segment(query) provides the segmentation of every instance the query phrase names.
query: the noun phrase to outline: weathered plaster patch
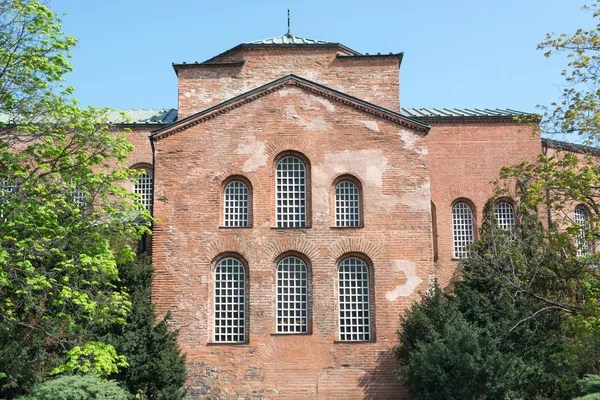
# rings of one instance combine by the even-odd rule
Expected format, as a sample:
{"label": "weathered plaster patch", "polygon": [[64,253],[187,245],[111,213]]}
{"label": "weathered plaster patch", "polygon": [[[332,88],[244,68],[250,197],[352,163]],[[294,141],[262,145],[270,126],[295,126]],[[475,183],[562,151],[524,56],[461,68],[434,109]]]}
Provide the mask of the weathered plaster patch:
{"label": "weathered plaster patch", "polygon": [[374,121],[361,121],[366,128],[371,130],[375,132],[380,132],[379,128],[376,122]]}
{"label": "weathered plaster patch", "polygon": [[405,284],[396,286],[395,290],[386,292],[385,296],[388,301],[395,301],[399,297],[407,297],[412,294],[417,287],[424,281],[416,274],[416,267],[415,263],[405,260],[393,260],[391,263],[391,270],[394,272],[400,272],[404,274],[407,280]]}
{"label": "weathered plaster patch", "polygon": [[293,105],[289,105],[285,107],[284,116],[286,119],[295,121],[298,126],[304,127],[304,130],[310,132],[320,132],[328,130],[329,126],[325,119],[321,117],[317,117],[313,118],[309,123],[301,116],[298,113]]}
{"label": "weathered plaster patch", "polygon": [[268,156],[265,151],[266,147],[264,142],[254,141],[244,144],[239,144],[236,149],[236,154],[250,154],[251,156],[244,164],[242,168],[243,172],[247,173],[256,171],[259,168],[265,166],[267,162]]}
{"label": "weathered plaster patch", "polygon": [[413,149],[414,145],[420,141],[420,137],[416,134],[407,130],[400,130],[399,133],[400,138],[404,143],[405,150],[406,149]]}
{"label": "weathered plaster patch", "polygon": [[400,203],[407,206],[412,210],[418,210],[427,211],[431,208],[430,187],[430,182],[428,181],[420,187],[417,187],[415,191],[404,195],[400,199]]}
{"label": "weathered plaster patch", "polygon": [[297,94],[302,93],[302,90],[297,88],[288,88],[284,89],[278,90],[279,96],[284,97],[291,94]]}

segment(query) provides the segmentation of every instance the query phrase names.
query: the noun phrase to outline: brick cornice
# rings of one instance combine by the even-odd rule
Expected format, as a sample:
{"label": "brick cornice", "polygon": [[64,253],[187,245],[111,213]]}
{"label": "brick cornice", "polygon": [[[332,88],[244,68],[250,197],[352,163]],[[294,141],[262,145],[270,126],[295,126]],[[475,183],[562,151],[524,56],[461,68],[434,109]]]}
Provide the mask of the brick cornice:
{"label": "brick cornice", "polygon": [[361,100],[294,75],[289,75],[272,82],[233,98],[167,126],[161,128],[152,132],[150,140],[157,141],[214,118],[279,90],[285,87],[294,86],[345,105],[353,107],[363,112],[371,114],[414,130],[423,135],[428,133],[430,126],[413,118],[403,116],[395,112]]}

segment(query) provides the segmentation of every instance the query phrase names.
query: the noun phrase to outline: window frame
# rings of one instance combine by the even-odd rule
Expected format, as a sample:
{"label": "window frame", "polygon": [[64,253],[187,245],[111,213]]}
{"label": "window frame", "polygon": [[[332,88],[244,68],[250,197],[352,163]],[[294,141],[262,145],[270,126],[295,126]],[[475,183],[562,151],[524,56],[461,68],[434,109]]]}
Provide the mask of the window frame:
{"label": "window frame", "polygon": [[[243,345],[249,343],[249,272],[248,265],[245,259],[236,253],[224,253],[215,258],[214,264],[212,270],[212,283],[211,304],[212,302],[210,321],[211,321],[209,345]],[[216,335],[217,322],[216,314],[217,303],[216,299],[217,295],[217,269],[222,262],[228,260],[233,260],[239,263],[243,271],[242,275],[244,279],[244,294],[243,298],[244,302],[244,314],[243,318],[238,318],[238,321],[243,320],[244,324],[244,341],[221,341],[217,340]]]}
{"label": "window frame", "polygon": [[[273,181],[274,185],[273,196],[274,201],[273,206],[273,229],[310,229],[312,226],[312,182],[311,173],[312,171],[310,162],[304,154],[296,151],[289,150],[280,153],[274,158],[273,169]],[[287,157],[293,157],[299,160],[304,166],[305,174],[304,191],[305,209],[304,213],[305,217],[304,222],[304,226],[279,226],[278,199],[277,181],[278,179],[278,167],[280,162]]]}
{"label": "window frame", "polygon": [[[291,252],[286,252],[277,257],[275,261],[274,308],[274,329],[272,335],[312,335],[312,270],[310,260],[304,255],[293,251]],[[280,331],[278,321],[280,308],[279,307],[279,272],[281,263],[290,258],[294,258],[301,261],[304,265],[305,269],[306,297],[305,305],[306,319],[305,324],[306,328],[305,331],[296,332],[290,331]]]}
{"label": "window frame", "polygon": [[[594,246],[593,242],[588,241],[582,238],[582,229],[580,229],[579,233],[575,239],[577,251],[576,253],[577,257],[582,257],[589,254],[594,253]],[[583,230],[591,228],[591,218],[590,212],[587,206],[583,204],[579,204],[574,207],[573,213],[573,222],[581,226],[581,221],[578,221],[578,211],[581,211],[581,215],[583,216],[585,226]]]}
{"label": "window frame", "polygon": [[[242,175],[230,175],[222,183],[220,202],[221,205],[220,210],[220,228],[229,229],[244,229],[253,227],[253,211],[254,195],[253,186],[250,180],[246,177]],[[245,185],[248,191],[247,208],[247,226],[226,226],[226,220],[225,216],[226,206],[226,189],[232,182],[239,182]]]}
{"label": "window frame", "polygon": [[[154,187],[155,181],[152,167],[145,164],[138,164],[129,168],[135,170],[139,174],[140,171],[142,171],[151,178],[150,193],[148,197],[149,205],[148,205],[142,200],[145,198],[142,194],[138,200],[139,203],[143,205],[145,209],[149,211],[151,215],[153,214],[154,202]],[[136,180],[131,182],[131,191],[136,194],[140,194],[137,191],[137,187],[139,183],[140,176],[136,176]]]}
{"label": "window frame", "polygon": [[[361,253],[347,253],[338,258],[335,264],[335,272],[336,276],[335,281],[336,322],[337,330],[335,343],[345,344],[356,343],[365,343],[376,342],[376,333],[375,329],[376,325],[376,314],[375,295],[373,273],[373,265],[370,259]],[[367,285],[368,295],[367,295],[369,315],[369,339],[359,340],[345,340],[341,338],[342,333],[340,296],[340,268],[344,262],[351,259],[356,259],[361,261],[365,265],[368,280]]]}
{"label": "window frame", "polygon": [[[514,228],[518,225],[518,221],[515,209],[515,205],[514,202],[506,198],[498,198],[494,203],[494,216],[496,220],[498,227],[514,233]],[[509,206],[512,212],[512,225],[507,225],[506,227],[502,226],[498,217],[497,208],[500,204],[505,204]]]}
{"label": "window frame", "polygon": [[471,217],[471,241],[466,243],[463,247],[467,247],[469,245],[473,243],[477,240],[477,224],[476,209],[474,205],[470,200],[463,198],[459,198],[454,201],[451,206],[451,215],[450,213],[451,228],[452,258],[454,260],[458,260],[469,257],[465,248],[464,252],[464,256],[462,256],[456,252],[455,234],[455,224],[454,211],[455,207],[461,204],[465,204],[470,211]]}
{"label": "window frame", "polygon": [[[331,228],[338,229],[351,229],[364,228],[364,201],[362,181],[355,176],[350,174],[344,174],[336,177],[332,183],[330,192],[331,198],[330,204]],[[348,182],[352,184],[356,187],[358,196],[358,224],[354,226],[337,226],[337,220],[338,216],[337,211],[337,186],[344,182]]]}

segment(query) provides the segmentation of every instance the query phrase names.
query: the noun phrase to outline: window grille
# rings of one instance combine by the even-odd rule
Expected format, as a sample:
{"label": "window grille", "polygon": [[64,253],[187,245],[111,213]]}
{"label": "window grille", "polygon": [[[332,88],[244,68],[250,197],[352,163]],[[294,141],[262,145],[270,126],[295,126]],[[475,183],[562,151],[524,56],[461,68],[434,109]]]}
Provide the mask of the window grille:
{"label": "window grille", "polygon": [[353,183],[349,181],[342,181],[337,184],[335,188],[335,219],[336,227],[356,227],[360,226],[360,200],[358,187]]}
{"label": "window grille", "polygon": [[585,255],[588,251],[590,247],[589,243],[586,239],[586,229],[589,228],[588,216],[587,211],[585,207],[580,205],[575,208],[574,215],[574,222],[579,225],[580,229],[579,233],[576,239],[577,249],[577,256],[580,257]]}
{"label": "window grille", "polygon": [[358,258],[348,258],[341,262],[339,266],[339,341],[366,341],[371,340],[370,323],[369,287],[368,268],[364,261]]}
{"label": "window grille", "polygon": [[249,224],[249,191],[247,186],[243,183],[239,181],[232,181],[226,185],[224,193],[224,226],[229,227],[247,227]]}
{"label": "window grille", "polygon": [[79,188],[75,188],[72,193],[72,197],[73,203],[77,208],[82,209],[84,208],[86,202],[87,196],[85,192],[81,189]]}
{"label": "window grille", "polygon": [[141,174],[137,176],[137,180],[134,184],[134,192],[140,196],[139,202],[149,211],[153,210],[152,209],[153,185],[153,178],[150,172],[144,170]]}
{"label": "window grille", "polygon": [[278,333],[306,333],[308,324],[307,321],[307,269],[305,264],[301,259],[292,256],[284,259],[279,263],[277,270],[277,315],[276,328]]}
{"label": "window grille", "polygon": [[495,205],[495,217],[497,221],[499,227],[506,230],[511,231],[513,230],[515,223],[515,219],[513,206],[507,202],[500,202]]}
{"label": "window grille", "polygon": [[8,200],[11,195],[16,192],[16,186],[10,178],[5,177],[0,179],[0,221],[6,221],[6,217],[5,204]]}
{"label": "window grille", "polygon": [[277,227],[284,228],[299,228],[306,227],[306,169],[304,163],[299,159],[288,155],[278,162],[276,169],[276,215]]}
{"label": "window grille", "polygon": [[245,308],[246,304],[245,295],[245,271],[241,262],[233,258],[223,258],[217,265],[215,271],[214,336],[214,342],[239,343],[245,342]]}
{"label": "window grille", "polygon": [[474,242],[474,234],[472,212],[470,207],[465,203],[461,202],[454,205],[452,209],[453,233],[453,256],[456,258],[467,258],[467,246]]}

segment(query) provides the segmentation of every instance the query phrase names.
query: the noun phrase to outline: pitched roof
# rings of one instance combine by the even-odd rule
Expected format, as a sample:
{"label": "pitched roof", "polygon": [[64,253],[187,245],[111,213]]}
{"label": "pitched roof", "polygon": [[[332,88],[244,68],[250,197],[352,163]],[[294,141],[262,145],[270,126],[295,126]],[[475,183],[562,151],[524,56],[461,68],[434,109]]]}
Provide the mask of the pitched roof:
{"label": "pitched roof", "polygon": [[373,114],[413,129],[425,135],[431,127],[426,123],[362,100],[308,80],[294,75],[287,75],[264,85],[235,97],[202,111],[166,126],[154,130],[151,134],[153,138],[158,139],[172,134],[204,121],[217,115],[224,113],[272,92],[284,86],[289,85],[297,86],[327,97],[331,99],[359,109],[365,112]]}
{"label": "pitched roof", "polygon": [[600,149],[597,147],[586,145],[578,144],[567,142],[546,138],[542,138],[542,144],[548,148],[550,148],[583,154],[600,154]]}
{"label": "pitched roof", "polygon": [[490,109],[466,108],[462,109],[454,108],[402,108],[401,114],[415,118],[429,121],[440,120],[473,119],[512,119],[516,117],[535,117],[535,114],[525,112],[511,109]]}
{"label": "pitched roof", "polygon": [[300,37],[288,33],[282,36],[260,40],[247,42],[243,44],[252,45],[252,44],[257,45],[282,44],[290,45],[288,44],[319,44],[323,45],[328,44],[337,44],[330,42]]}
{"label": "pitched roof", "polygon": [[298,37],[288,33],[283,36],[248,42],[242,43],[219,54],[201,63],[213,63],[219,61],[228,55],[238,50],[245,48],[279,48],[283,47],[304,48],[337,48],[351,55],[360,55],[362,54],[339,43]]}
{"label": "pitched roof", "polygon": [[123,110],[119,109],[111,111],[104,115],[108,123],[114,124],[137,125],[151,125],[168,124],[174,122],[177,118],[177,109],[171,109],[129,109]]}

